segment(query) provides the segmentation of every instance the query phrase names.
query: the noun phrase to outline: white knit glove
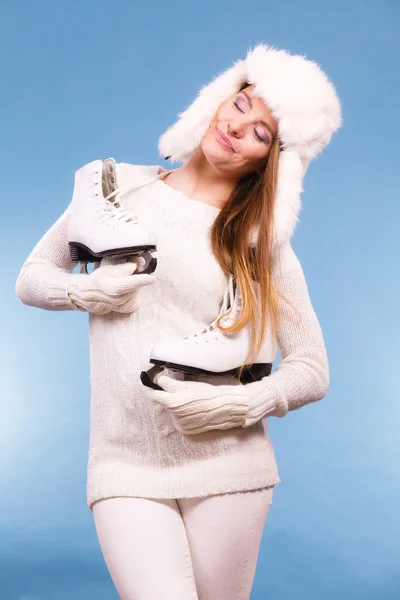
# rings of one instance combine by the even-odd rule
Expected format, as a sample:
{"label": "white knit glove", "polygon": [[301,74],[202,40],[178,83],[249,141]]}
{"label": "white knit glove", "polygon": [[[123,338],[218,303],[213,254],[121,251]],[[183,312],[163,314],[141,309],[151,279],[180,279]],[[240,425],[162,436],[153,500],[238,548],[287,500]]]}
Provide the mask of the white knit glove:
{"label": "white knit glove", "polygon": [[67,288],[67,296],[77,309],[99,315],[104,315],[111,312],[128,313],[134,312],[139,306],[139,289],[155,282],[156,278],[149,274],[134,274],[139,265],[134,262],[128,262],[117,264],[107,264],[102,262],[99,267],[89,274],[79,274]]}
{"label": "white knit glove", "polygon": [[208,383],[193,381],[181,381],[170,377],[161,372],[153,378],[154,382],[166,391],[155,390],[145,386],[144,389],[151,400],[159,403],[169,410],[174,422],[175,428],[180,432],[187,435],[202,433],[214,429],[226,429],[243,426],[245,422],[249,407],[249,399],[243,385],[213,385]]}

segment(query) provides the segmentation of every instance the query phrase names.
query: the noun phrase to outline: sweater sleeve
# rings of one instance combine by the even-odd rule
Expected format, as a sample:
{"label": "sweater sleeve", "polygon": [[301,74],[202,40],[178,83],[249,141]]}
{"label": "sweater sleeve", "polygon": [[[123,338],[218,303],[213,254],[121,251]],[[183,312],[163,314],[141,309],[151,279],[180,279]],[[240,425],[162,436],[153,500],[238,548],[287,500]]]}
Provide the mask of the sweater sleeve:
{"label": "sweater sleeve", "polygon": [[54,311],[67,310],[80,310],[71,301],[67,294],[67,286],[79,277],[85,277],[85,274],[71,273],[76,265],[71,259],[68,243],[68,220],[71,204],[69,204],[66,210],[37,243],[22,266],[15,285],[15,292],[18,298],[26,305]]}
{"label": "sweater sleeve", "polygon": [[273,373],[259,381],[245,385],[249,395],[249,411],[244,427],[250,426],[262,418],[269,416],[284,417],[288,411],[298,409],[307,404],[323,398],[328,390],[330,376],[326,349],[321,328],[311,302],[306,281],[302,267],[289,242],[281,250],[279,263],[274,265],[274,278],[278,291],[290,301],[296,311],[283,299],[279,297],[280,324],[277,333],[277,341],[281,356],[281,362]]}

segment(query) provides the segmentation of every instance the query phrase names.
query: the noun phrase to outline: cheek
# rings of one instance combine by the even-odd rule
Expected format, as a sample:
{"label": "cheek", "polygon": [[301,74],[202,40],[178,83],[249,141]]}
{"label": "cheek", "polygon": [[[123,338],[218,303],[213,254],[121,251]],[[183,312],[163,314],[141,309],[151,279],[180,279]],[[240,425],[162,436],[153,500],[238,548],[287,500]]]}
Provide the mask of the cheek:
{"label": "cheek", "polygon": [[266,158],[269,152],[269,148],[264,144],[259,142],[255,139],[253,140],[247,137],[246,139],[242,140],[241,151],[242,156],[249,162],[256,161]]}
{"label": "cheek", "polygon": [[208,129],[205,134],[202,141],[202,146],[204,151],[211,151],[213,152],[220,147],[216,139],[215,134],[215,124],[213,121]]}
{"label": "cheek", "polygon": [[230,100],[222,103],[219,107],[216,113],[215,117],[217,120],[220,119],[224,119],[231,115],[233,111],[231,110],[235,108]]}
{"label": "cheek", "polygon": [[235,108],[232,103],[226,102],[221,105],[216,113],[212,122],[214,126],[219,123],[224,125],[223,129],[226,129],[226,123],[237,118],[237,113]]}

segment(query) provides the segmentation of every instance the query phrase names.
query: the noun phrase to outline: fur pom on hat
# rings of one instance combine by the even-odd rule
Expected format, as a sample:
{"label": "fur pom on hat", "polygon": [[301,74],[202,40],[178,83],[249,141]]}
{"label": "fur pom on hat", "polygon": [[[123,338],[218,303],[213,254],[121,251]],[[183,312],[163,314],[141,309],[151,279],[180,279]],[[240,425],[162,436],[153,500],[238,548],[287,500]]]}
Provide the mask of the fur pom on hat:
{"label": "fur pom on hat", "polygon": [[160,154],[174,162],[186,160],[200,144],[221,103],[236,93],[245,82],[255,86],[253,93],[262,98],[278,122],[278,134],[281,144],[277,191],[275,202],[275,242],[279,245],[292,236],[301,208],[302,181],[310,161],[321,152],[342,124],[340,101],[333,85],[318,64],[299,55],[292,55],[288,51],[276,49],[265,44],[259,44],[247,52],[246,59],[236,61],[232,66],[201,88],[196,99],[186,110],[179,115],[179,119],[160,137],[158,147]]}

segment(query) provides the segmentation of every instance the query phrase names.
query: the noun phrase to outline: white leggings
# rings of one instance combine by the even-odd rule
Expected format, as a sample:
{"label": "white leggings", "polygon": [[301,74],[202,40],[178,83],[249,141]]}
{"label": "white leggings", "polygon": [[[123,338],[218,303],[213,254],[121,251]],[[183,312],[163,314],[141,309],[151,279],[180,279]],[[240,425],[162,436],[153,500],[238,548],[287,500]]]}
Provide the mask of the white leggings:
{"label": "white leggings", "polygon": [[251,592],[264,525],[272,500],[274,487],[259,490],[188,499],[146,499],[131,497],[108,498],[95,503],[92,508],[98,538],[105,562],[121,600],[249,600]]}

